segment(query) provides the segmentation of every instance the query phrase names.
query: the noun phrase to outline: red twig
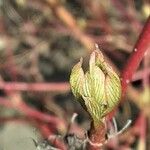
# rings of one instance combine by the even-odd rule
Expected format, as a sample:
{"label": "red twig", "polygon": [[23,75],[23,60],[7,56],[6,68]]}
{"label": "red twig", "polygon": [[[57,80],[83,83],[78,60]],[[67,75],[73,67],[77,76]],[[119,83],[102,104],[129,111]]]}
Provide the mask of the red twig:
{"label": "red twig", "polygon": [[2,117],[4,116],[0,117],[0,124],[2,124],[6,122],[10,122],[21,123],[26,123],[30,122],[30,119],[27,119],[15,117]]}
{"label": "red twig", "polygon": [[[144,64],[143,68],[144,67],[145,74],[143,74],[143,87],[146,88],[149,86],[149,79],[148,68],[150,59],[149,61],[150,56],[149,58],[148,55],[148,53],[144,58],[143,66]],[[150,69],[150,68],[149,67],[149,69]]]}
{"label": "red twig", "polygon": [[136,75],[135,73],[132,79],[132,81],[135,81],[140,80],[144,77],[143,76],[149,77],[150,75],[150,68],[146,68],[141,70],[137,72],[136,71]]}
{"label": "red twig", "polygon": [[58,148],[62,150],[67,150],[66,145],[59,139],[57,139],[57,137],[54,139],[49,138],[49,136],[51,136],[52,135],[53,137],[53,133],[50,128],[49,128],[47,124],[41,123],[40,123],[37,125],[42,134],[45,139],[47,139]]}
{"label": "red twig", "polygon": [[88,149],[89,150],[101,150],[104,148],[102,147],[105,142],[106,138],[105,140],[106,130],[105,126],[102,122],[100,125],[95,128],[92,123],[91,126],[89,133],[89,135],[90,141],[94,144],[90,144],[89,142]]}
{"label": "red twig", "polygon": [[14,104],[10,101],[4,98],[0,97],[0,105],[10,108],[14,108],[14,109],[18,110],[27,116],[27,117],[36,119],[42,121],[53,124],[54,125],[58,125],[60,127],[62,124],[62,127],[65,127],[65,125],[64,121],[53,116],[51,116],[47,114],[43,113],[28,106],[24,103],[23,102],[20,104],[16,105]]}
{"label": "red twig", "polygon": [[64,92],[69,90],[70,88],[69,84],[67,82],[57,83],[33,83],[17,82],[0,82],[0,89],[6,90],[19,91],[37,91],[41,92],[46,91],[50,92],[48,91],[55,92],[62,92],[60,91]]}
{"label": "red twig", "polygon": [[134,48],[134,50],[127,62],[127,63],[124,68],[122,72],[121,78],[122,80],[122,95],[124,95],[127,88],[128,83],[131,81],[132,77],[139,65],[144,55],[144,54],[149,53],[145,51],[148,51],[150,48],[149,49],[150,43],[150,17],[149,17],[145,25],[137,42]]}

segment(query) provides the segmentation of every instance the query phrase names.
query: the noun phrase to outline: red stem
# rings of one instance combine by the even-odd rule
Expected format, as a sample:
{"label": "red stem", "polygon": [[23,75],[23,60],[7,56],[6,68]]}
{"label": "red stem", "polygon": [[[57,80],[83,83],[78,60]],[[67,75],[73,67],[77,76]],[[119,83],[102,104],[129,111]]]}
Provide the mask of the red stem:
{"label": "red stem", "polygon": [[33,83],[17,82],[0,82],[0,89],[6,90],[7,92],[7,90],[18,91],[37,91],[41,92],[45,91],[58,92],[62,92],[60,91],[64,92],[69,90],[70,88],[69,84],[67,82],[57,83]]}
{"label": "red stem", "polygon": [[104,148],[102,147],[105,142],[106,138],[105,140],[106,130],[105,125],[102,123],[98,125],[100,126],[94,127],[92,122],[91,127],[88,135],[90,139],[90,141],[94,144],[90,144],[89,142],[88,149],[89,150],[101,150]]}
{"label": "red stem", "polygon": [[41,132],[43,136],[43,138],[44,136],[46,140],[47,139],[54,145],[58,148],[62,150],[67,150],[66,146],[63,141],[62,142],[59,138],[58,140],[57,137],[54,139],[48,138],[52,135],[53,136],[54,135],[50,128],[49,128],[47,124],[41,123],[40,124],[39,122],[38,127]]}
{"label": "red stem", "polygon": [[48,123],[50,123],[58,127],[59,129],[60,125],[63,129],[65,126],[65,122],[59,118],[52,116],[48,114],[43,113],[35,109],[30,107],[27,105],[22,101],[21,104],[16,105],[14,104],[10,101],[4,98],[0,97],[0,105],[3,106],[10,108],[14,108],[14,109],[18,110],[23,113],[29,118],[38,119],[36,120],[42,121]]}
{"label": "red stem", "polygon": [[[150,68],[146,67],[148,68],[145,68],[141,70],[136,72],[133,77],[132,80],[133,81],[141,80],[144,76],[149,77],[150,75]],[[148,81],[148,83],[149,83],[149,82]]]}
{"label": "red stem", "polygon": [[143,58],[144,54],[146,54],[146,51],[149,50],[150,42],[150,16],[147,20],[143,29],[136,44],[135,45],[134,50],[127,62],[122,72],[121,78],[122,80],[122,95],[124,95],[127,88],[128,83],[131,81],[132,77],[139,65]]}

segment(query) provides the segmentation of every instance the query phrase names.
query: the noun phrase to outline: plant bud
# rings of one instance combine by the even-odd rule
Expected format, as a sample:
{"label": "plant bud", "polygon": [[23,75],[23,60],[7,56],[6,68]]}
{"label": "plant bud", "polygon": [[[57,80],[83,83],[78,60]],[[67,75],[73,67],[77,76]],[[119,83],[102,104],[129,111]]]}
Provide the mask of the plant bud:
{"label": "plant bud", "polygon": [[93,51],[90,57],[88,70],[84,73],[83,69],[82,68],[82,57],[80,60],[73,68],[71,74],[70,79],[71,89],[74,95],[84,108],[90,115],[93,120],[95,125],[98,125],[108,113],[110,113],[117,105],[119,101],[121,94],[121,87],[120,80],[118,76],[110,66],[109,64],[105,62],[104,58],[101,52],[97,50],[96,50],[94,51]]}

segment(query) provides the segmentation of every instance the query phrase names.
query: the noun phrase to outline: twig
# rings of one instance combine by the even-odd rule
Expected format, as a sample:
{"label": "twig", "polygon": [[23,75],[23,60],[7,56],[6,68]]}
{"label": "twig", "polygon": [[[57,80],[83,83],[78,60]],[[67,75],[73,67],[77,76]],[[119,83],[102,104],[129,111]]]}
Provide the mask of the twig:
{"label": "twig", "polygon": [[122,72],[121,78],[122,80],[122,95],[124,95],[127,88],[128,83],[131,81],[132,77],[139,65],[143,58],[145,53],[148,53],[145,51],[147,51],[150,45],[150,16],[147,20],[146,24],[145,25],[137,42],[135,45],[134,50],[131,55],[126,64]]}
{"label": "twig", "polygon": [[94,127],[92,123],[91,125],[91,129],[90,127],[89,135],[88,135],[91,142],[89,143],[88,150],[101,150],[104,143],[105,143],[106,139],[105,140],[106,136],[105,138],[106,134],[106,128],[104,124],[102,122],[100,125],[95,128]]}
{"label": "twig", "polygon": [[142,79],[144,75],[148,77],[149,75],[150,77],[150,68],[146,67],[148,68],[145,68],[136,72],[133,77],[132,80],[133,81],[141,80]]}
{"label": "twig", "polygon": [[0,105],[3,106],[10,108],[14,108],[14,109],[18,110],[23,113],[30,118],[39,119],[37,120],[43,121],[49,123],[51,123],[55,125],[59,125],[62,124],[60,125],[65,126],[63,121],[60,120],[62,119],[59,119],[53,116],[51,116],[47,114],[40,112],[37,110],[26,105],[25,103],[21,102],[21,104],[16,105],[14,104],[10,101],[2,97],[0,97]]}
{"label": "twig", "polygon": [[70,87],[68,83],[67,82],[57,83],[33,83],[17,82],[0,82],[0,89],[6,90],[19,91],[36,91],[41,92],[45,91],[50,92],[65,92],[70,90]]}

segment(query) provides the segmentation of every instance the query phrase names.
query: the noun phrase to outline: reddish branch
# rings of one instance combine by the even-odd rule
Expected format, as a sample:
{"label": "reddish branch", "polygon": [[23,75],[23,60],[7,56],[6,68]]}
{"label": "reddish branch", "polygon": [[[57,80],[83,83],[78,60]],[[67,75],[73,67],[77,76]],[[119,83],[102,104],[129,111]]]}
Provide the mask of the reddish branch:
{"label": "reddish branch", "polygon": [[124,95],[127,88],[128,83],[130,82],[134,74],[138,67],[144,56],[144,54],[148,53],[148,50],[150,50],[150,17],[149,17],[142,31],[136,44],[135,45],[134,49],[124,68],[122,72],[121,78],[122,80],[122,95]]}
{"label": "reddish branch", "polygon": [[47,123],[50,123],[57,126],[58,124],[58,126],[62,125],[62,127],[65,127],[65,125],[63,121],[62,120],[55,117],[41,112],[35,109],[28,106],[24,103],[23,104],[23,100],[20,104],[15,105],[17,104],[14,104],[10,101],[4,98],[0,97],[0,105],[3,106],[10,108],[14,108],[14,109],[18,110],[30,118],[36,119],[40,121],[43,121]]}
{"label": "reddish branch", "polygon": [[136,72],[136,75],[135,73],[132,79],[132,81],[135,81],[140,80],[145,76],[149,76],[150,74],[150,68],[146,68],[143,70],[139,70],[141,71]]}
{"label": "reddish branch", "polygon": [[44,138],[47,139],[54,145],[59,149],[63,150],[67,150],[67,148],[64,142],[63,142],[59,139],[57,137],[53,138],[50,138],[51,135],[54,136],[53,131],[51,131],[51,129],[47,126],[48,125],[40,122],[37,126],[41,132]]}
{"label": "reddish branch", "polygon": [[41,91],[41,92],[45,91],[52,92],[64,92],[69,90],[70,88],[69,84],[67,82],[57,83],[33,83],[17,82],[0,82],[0,89],[6,90],[19,91]]}
{"label": "reddish branch", "polygon": [[105,126],[102,122],[100,125],[95,128],[93,125],[94,124],[91,124],[91,128],[89,132],[89,136],[91,143],[89,143],[88,148],[88,150],[101,150],[103,145],[104,144],[106,139],[105,140],[106,130]]}

